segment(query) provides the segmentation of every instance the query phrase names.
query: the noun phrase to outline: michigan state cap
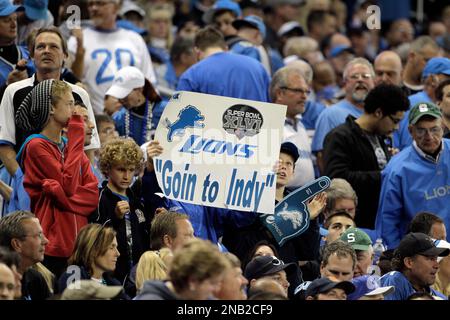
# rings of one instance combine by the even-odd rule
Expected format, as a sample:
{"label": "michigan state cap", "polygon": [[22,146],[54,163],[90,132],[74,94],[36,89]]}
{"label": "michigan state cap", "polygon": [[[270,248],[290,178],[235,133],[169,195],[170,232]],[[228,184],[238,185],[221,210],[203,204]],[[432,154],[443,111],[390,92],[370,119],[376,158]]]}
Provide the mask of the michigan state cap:
{"label": "michigan state cap", "polygon": [[346,242],[352,246],[354,250],[360,250],[365,251],[369,250],[370,246],[371,246],[372,242],[369,236],[363,231],[357,228],[352,227],[348,229],[341,235],[340,239]]}
{"label": "michigan state cap", "polygon": [[413,106],[410,111],[409,116],[409,124],[416,124],[422,117],[427,115],[438,119],[442,117],[442,115],[440,109],[434,104],[430,102],[422,102]]}

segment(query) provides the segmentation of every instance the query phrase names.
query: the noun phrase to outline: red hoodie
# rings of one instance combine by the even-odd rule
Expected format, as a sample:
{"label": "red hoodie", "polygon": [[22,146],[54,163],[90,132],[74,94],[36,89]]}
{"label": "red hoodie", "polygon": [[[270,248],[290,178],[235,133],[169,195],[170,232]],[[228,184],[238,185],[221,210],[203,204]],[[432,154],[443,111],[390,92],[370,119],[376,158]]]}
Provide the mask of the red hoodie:
{"label": "red hoodie", "polygon": [[68,128],[68,142],[62,154],[57,144],[44,138],[32,138],[25,147],[23,160],[24,178],[23,184],[30,197],[31,203],[31,209],[40,221],[44,233],[49,241],[45,251],[45,255],[68,258],[73,250],[75,240],[80,229],[87,224],[87,217],[98,207],[98,182],[93,172],[89,161],[83,150],[84,140],[84,127],[82,117],[74,114],[69,121]]}

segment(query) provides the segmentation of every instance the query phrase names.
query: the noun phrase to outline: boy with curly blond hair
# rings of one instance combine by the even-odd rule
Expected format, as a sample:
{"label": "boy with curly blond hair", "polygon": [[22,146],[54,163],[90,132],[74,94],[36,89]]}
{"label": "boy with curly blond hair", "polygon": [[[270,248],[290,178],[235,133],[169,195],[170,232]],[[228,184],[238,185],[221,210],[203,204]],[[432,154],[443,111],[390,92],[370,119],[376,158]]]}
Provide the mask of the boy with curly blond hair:
{"label": "boy with curly blond hair", "polygon": [[99,202],[97,213],[93,215],[93,222],[112,226],[117,233],[118,249],[120,253],[117,263],[115,273],[115,277],[121,281],[128,275],[132,267],[137,264],[142,253],[149,249],[149,234],[151,217],[145,210],[140,198],[140,179],[133,183],[133,179],[135,175],[140,169],[143,163],[143,153],[137,144],[130,138],[116,138],[107,142],[101,149],[99,163],[100,169],[107,179],[103,183],[100,191]]}

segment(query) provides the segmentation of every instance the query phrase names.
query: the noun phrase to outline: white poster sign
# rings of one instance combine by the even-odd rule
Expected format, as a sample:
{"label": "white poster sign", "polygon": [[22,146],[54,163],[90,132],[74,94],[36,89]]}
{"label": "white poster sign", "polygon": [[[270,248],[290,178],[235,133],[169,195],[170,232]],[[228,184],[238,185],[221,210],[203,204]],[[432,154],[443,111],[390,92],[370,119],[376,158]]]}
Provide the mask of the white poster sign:
{"label": "white poster sign", "polygon": [[181,91],[174,94],[165,109],[155,134],[155,140],[159,141],[164,150],[162,154],[154,159],[155,172],[160,186],[165,196],[171,199],[201,205],[264,213],[274,213],[276,178],[273,168],[279,157],[280,146],[283,136],[283,128],[286,111],[286,106],[247,100]]}

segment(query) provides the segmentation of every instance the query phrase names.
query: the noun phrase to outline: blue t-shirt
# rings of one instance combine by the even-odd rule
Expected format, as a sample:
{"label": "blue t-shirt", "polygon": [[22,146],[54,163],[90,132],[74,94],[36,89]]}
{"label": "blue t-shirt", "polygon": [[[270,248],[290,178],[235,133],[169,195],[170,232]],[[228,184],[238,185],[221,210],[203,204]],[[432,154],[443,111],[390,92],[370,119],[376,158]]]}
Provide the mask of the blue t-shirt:
{"label": "blue t-shirt", "polygon": [[[9,73],[15,69],[15,64],[12,64],[7,60],[2,57],[0,57],[0,86],[1,86],[5,85],[8,77]],[[22,59],[26,59],[27,60],[26,69],[29,77],[31,77],[35,72],[35,68],[33,62],[30,58],[29,53],[26,47],[22,46],[17,46],[18,50],[18,61]]]}
{"label": "blue t-shirt", "polygon": [[320,115],[326,108],[324,105],[318,102],[307,100],[305,104],[305,110],[302,116],[301,122],[307,130],[314,130],[316,125],[316,123]]}
{"label": "blue t-shirt", "polygon": [[185,71],[180,78],[177,88],[178,91],[188,91],[252,100],[265,102],[269,102],[269,90],[270,78],[267,72],[261,64],[254,59],[245,56],[227,52],[218,52],[198,62]]}
{"label": "blue t-shirt", "polygon": [[249,42],[245,40],[241,40],[243,41],[239,41],[232,45],[230,49],[231,52],[253,58],[254,59],[260,62],[261,62],[261,57],[259,52],[257,48]]}
{"label": "blue t-shirt", "polygon": [[[380,280],[382,286],[394,286],[395,290],[393,293],[386,296],[384,300],[406,300],[411,295],[416,292],[416,291],[408,279],[400,272],[396,271],[392,271],[382,276]],[[448,300],[446,296],[430,287],[428,293],[429,293],[433,296],[437,296],[445,300]]]}
{"label": "blue t-shirt", "polygon": [[314,136],[312,143],[312,151],[314,152],[323,151],[323,143],[327,134],[333,129],[341,124],[343,124],[348,115],[352,115],[353,117],[358,118],[363,114],[363,110],[359,109],[348,101],[345,99],[325,109],[319,116],[316,123],[316,128]]}
{"label": "blue t-shirt", "polygon": [[280,69],[285,66],[283,59],[283,58],[280,53],[276,50],[272,48],[269,47],[268,49],[268,53],[271,65],[272,73],[273,74]]}
{"label": "blue t-shirt", "polygon": [[165,63],[167,67],[166,74],[165,72],[164,78],[169,88],[175,90],[177,86],[179,78],[177,76],[174,68],[172,63],[169,61]]}
{"label": "blue t-shirt", "polygon": [[247,226],[253,223],[258,215],[258,213],[237,211],[220,208],[197,205],[165,198],[164,206],[168,210],[187,214],[193,227],[195,236],[199,238],[209,240],[214,243],[218,243],[219,239],[223,234],[223,227],[225,223],[235,225],[237,228]]}

